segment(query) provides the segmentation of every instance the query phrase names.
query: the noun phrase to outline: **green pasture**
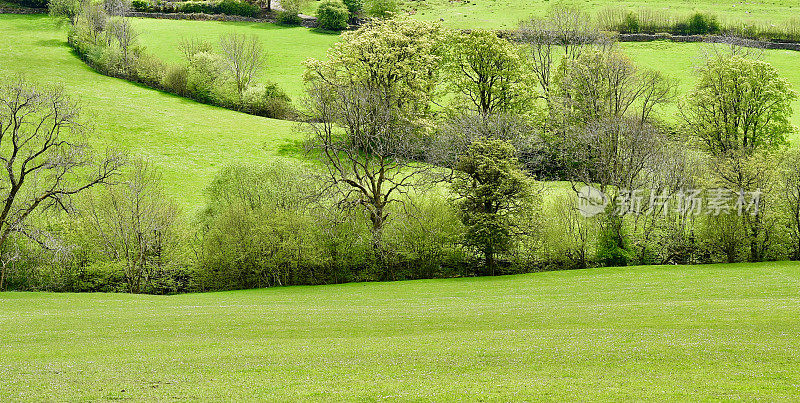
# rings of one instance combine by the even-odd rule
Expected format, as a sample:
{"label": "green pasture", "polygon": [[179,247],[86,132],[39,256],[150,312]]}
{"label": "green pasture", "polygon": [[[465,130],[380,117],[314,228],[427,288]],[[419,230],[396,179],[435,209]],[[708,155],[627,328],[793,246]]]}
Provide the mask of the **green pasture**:
{"label": "green pasture", "polygon": [[612,8],[632,11],[649,10],[654,14],[663,13],[679,16],[685,16],[698,11],[716,15],[721,22],[728,23],[742,22],[749,23],[781,24],[794,18],[800,18],[800,0],[785,0],[744,2],[735,0],[700,0],[696,1],[676,0],[659,1],[649,0],[620,1],[612,0],[563,0],[559,1],[537,0],[429,0],[422,1],[406,0],[402,3],[402,8],[420,19],[440,21],[447,26],[458,28],[515,28],[519,21],[534,15],[543,15],[555,5],[561,5],[578,8],[593,15],[601,10]]}
{"label": "green pasture", "polygon": [[0,400],[256,400],[279,401],[315,400],[512,401],[660,400],[669,401],[741,400],[791,401],[800,391],[800,263],[763,263],[753,264],[608,268],[511,276],[284,288],[171,296],[95,294],[0,293]]}

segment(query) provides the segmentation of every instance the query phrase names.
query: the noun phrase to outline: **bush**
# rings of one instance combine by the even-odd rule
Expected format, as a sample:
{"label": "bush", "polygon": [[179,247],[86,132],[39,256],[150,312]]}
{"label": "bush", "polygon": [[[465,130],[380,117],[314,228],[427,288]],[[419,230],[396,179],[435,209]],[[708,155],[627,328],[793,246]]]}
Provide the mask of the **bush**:
{"label": "bush", "polygon": [[383,18],[388,18],[397,13],[399,9],[398,4],[396,0],[369,0],[367,4],[367,14],[372,17]]}
{"label": "bush", "polygon": [[186,92],[188,95],[202,102],[215,103],[222,101],[217,95],[219,87],[224,86],[226,79],[224,75],[223,62],[222,57],[216,53],[206,52],[200,52],[192,56],[189,66],[187,77]]}
{"label": "bush", "polygon": [[632,255],[627,245],[621,247],[618,243],[617,234],[610,228],[613,226],[608,224],[601,227],[597,247],[597,260],[601,265],[609,267],[627,266],[632,257]]}
{"label": "bush", "polygon": [[277,18],[278,22],[283,24],[290,25],[299,25],[303,20],[298,16],[301,10],[305,4],[307,0],[281,0],[281,6],[285,9],[277,14]]}
{"label": "bush", "polygon": [[244,91],[242,99],[242,111],[252,114],[271,118],[280,119],[291,117],[293,110],[290,103],[290,98],[274,83],[267,83],[269,84],[252,86]]}
{"label": "bush", "polygon": [[164,74],[163,80],[161,86],[165,89],[178,95],[184,96],[188,95],[188,78],[189,70],[187,66],[181,65],[173,65],[168,68]]}
{"label": "bush", "polygon": [[224,0],[220,2],[206,1],[162,2],[152,3],[146,0],[133,0],[132,7],[137,11],[143,12],[166,13],[189,13],[220,14],[235,15],[247,17],[257,17],[261,11],[258,6],[243,1],[231,0]]}
{"label": "bush", "polygon": [[147,54],[143,54],[135,60],[134,69],[137,81],[155,87],[162,87],[165,77],[165,75],[169,70],[164,62],[154,56]]}
{"label": "bush", "polygon": [[178,266],[173,267],[166,267],[155,271],[151,280],[144,289],[143,292],[148,294],[163,295],[167,295],[191,292],[196,290],[196,283],[195,272],[189,268]]}
{"label": "bush", "polygon": [[632,12],[631,12],[626,15],[625,20],[623,26],[624,31],[621,30],[622,33],[636,33],[640,32],[640,27],[639,23],[638,16]]}
{"label": "bush", "polygon": [[319,6],[317,13],[318,22],[320,27],[327,30],[336,31],[346,29],[348,25],[349,15],[347,7],[343,4],[341,0],[324,0]]}
{"label": "bush", "polygon": [[127,292],[128,288],[125,273],[124,263],[113,261],[100,261],[88,265],[80,273],[77,281],[75,285],[75,291],[82,292]]}
{"label": "bush", "polygon": [[363,9],[364,4],[364,0],[343,0],[343,3],[347,8],[350,14],[350,17],[353,18],[357,17]]}
{"label": "bush", "polygon": [[36,8],[48,8],[48,0],[8,0],[8,2],[20,5],[25,7]]}
{"label": "bush", "polygon": [[249,3],[233,0],[224,0],[216,6],[216,12],[220,14],[236,15],[248,17],[256,17],[261,11],[259,7]]}
{"label": "bush", "polygon": [[146,0],[132,0],[131,5],[132,8],[137,11],[143,12],[147,12],[150,8],[150,2]]}
{"label": "bush", "polygon": [[276,19],[280,23],[286,25],[300,25],[302,22],[302,20],[297,13],[292,12],[288,11],[280,11],[277,15]]}
{"label": "bush", "polygon": [[716,17],[700,13],[696,13],[690,17],[686,24],[689,35],[697,35],[714,34],[719,33],[720,29],[719,25],[716,19]]}

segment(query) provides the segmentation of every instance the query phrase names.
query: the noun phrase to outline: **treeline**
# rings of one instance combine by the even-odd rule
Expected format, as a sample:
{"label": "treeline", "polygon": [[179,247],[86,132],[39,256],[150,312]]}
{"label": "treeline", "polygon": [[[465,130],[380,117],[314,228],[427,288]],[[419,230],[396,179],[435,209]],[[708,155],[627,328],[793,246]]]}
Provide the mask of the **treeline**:
{"label": "treeline", "polygon": [[260,79],[265,65],[263,46],[255,35],[250,36],[232,33],[222,35],[216,47],[211,43],[187,39],[179,46],[185,61],[177,64],[168,64],[148,52],[138,42],[138,34],[126,16],[130,6],[125,0],[105,0],[101,3],[76,0],[53,0],[50,4],[51,14],[68,18],[71,24],[68,42],[77,54],[91,66],[102,74],[122,78],[209,104],[260,116],[282,119],[291,119],[296,116],[290,98],[274,83]]}
{"label": "treeline", "polygon": [[242,1],[236,0],[206,1],[160,1],[134,0],[130,3],[133,9],[140,12],[161,13],[194,13],[234,15],[246,17],[258,17],[261,13],[261,8],[257,5]]}
{"label": "treeline", "polygon": [[[791,103],[797,96],[771,65],[758,59],[757,51],[730,45],[710,46],[705,61],[696,71],[697,83],[689,93],[679,94],[675,80],[635,65],[606,34],[586,25],[586,14],[561,8],[547,17],[523,22],[510,41],[484,29],[464,32],[403,18],[374,21],[344,35],[323,60],[308,60],[305,76],[308,98],[304,127],[308,159],[245,163],[222,170],[208,188],[206,207],[196,217],[185,217],[164,197],[157,171],[141,160],[118,168],[113,158],[95,168],[84,147],[69,150],[81,164],[63,166],[60,151],[38,169],[56,167],[71,178],[48,191],[41,178],[30,190],[17,179],[25,198],[4,197],[14,217],[0,217],[3,288],[165,293],[290,285],[484,275],[606,266],[754,261],[800,258],[800,150],[789,144]],[[4,87],[2,104],[21,113],[0,112],[0,118],[19,117],[37,124],[19,125],[17,136],[31,136],[30,127],[63,127],[58,133],[79,135],[77,120],[53,121],[53,116],[69,116],[71,102],[42,102],[35,111],[20,93],[33,93],[38,100],[55,96],[20,83]],[[8,142],[28,147],[37,142]]]}
{"label": "treeline", "polygon": [[597,13],[596,21],[600,28],[604,30],[618,32],[622,34],[650,34],[669,33],[673,35],[725,35],[747,39],[782,42],[800,42],[800,18],[796,17],[780,23],[772,21],[729,21],[725,22],[721,21],[712,13],[697,12],[682,16],[657,10],[643,9],[633,11],[617,8],[608,8]]}

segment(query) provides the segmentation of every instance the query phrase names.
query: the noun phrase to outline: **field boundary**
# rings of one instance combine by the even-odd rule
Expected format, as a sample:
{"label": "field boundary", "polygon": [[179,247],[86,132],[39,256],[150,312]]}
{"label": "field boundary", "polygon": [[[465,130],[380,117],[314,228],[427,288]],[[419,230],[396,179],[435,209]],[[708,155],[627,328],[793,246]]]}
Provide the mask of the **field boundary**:
{"label": "field boundary", "polygon": [[[276,18],[257,18],[220,14],[188,13],[158,13],[133,11],[126,14],[128,17],[161,19],[182,20],[210,21],[233,22],[245,22],[268,23],[279,24]],[[301,26],[309,28],[317,28],[317,18],[303,15],[301,18]]]}
{"label": "field boundary", "polygon": [[787,50],[800,51],[800,43],[763,41],[735,37],[715,35],[673,35],[666,33],[661,34],[619,34],[618,38],[620,42],[643,42],[660,41],[683,42],[696,42],[715,43],[734,44],[740,46],[754,48],[760,48],[774,50]]}
{"label": "field boundary", "polygon": [[[610,32],[611,37],[621,42],[644,42],[665,41],[681,43],[714,43],[734,45],[751,48],[757,48],[771,50],[785,50],[800,51],[800,43],[794,42],[777,42],[749,39],[735,36],[713,35],[673,35],[668,33],[652,34],[620,34],[616,32]],[[515,31],[511,30],[495,30],[498,36],[512,41],[525,42],[518,39]],[[461,30],[464,32],[469,32],[472,30]]]}
{"label": "field boundary", "polygon": [[32,8],[20,6],[9,6],[0,4],[0,14],[17,14],[21,15],[38,14],[47,14],[48,10],[46,9]]}

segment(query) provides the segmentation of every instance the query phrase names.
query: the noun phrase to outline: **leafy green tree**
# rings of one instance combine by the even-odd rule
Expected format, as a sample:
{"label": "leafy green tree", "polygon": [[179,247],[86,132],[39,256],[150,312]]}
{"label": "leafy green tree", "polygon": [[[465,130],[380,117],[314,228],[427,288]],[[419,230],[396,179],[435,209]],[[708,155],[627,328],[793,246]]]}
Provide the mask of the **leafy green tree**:
{"label": "leafy green tree", "polygon": [[343,2],[347,8],[350,13],[350,19],[357,17],[363,10],[364,4],[364,0],[343,0]]}
{"label": "leafy green tree", "polygon": [[467,226],[466,244],[476,248],[483,254],[488,272],[494,274],[497,265],[496,255],[507,250],[512,244],[514,233],[512,216],[522,208],[530,190],[528,179],[521,169],[516,149],[505,140],[480,139],[472,143],[467,153],[461,157],[456,166],[456,173],[451,185],[453,190],[458,197],[457,202],[462,222]]}
{"label": "leafy green tree", "polygon": [[483,117],[495,112],[523,111],[532,99],[534,94],[533,80],[530,75],[519,50],[507,40],[499,37],[494,32],[486,30],[473,30],[469,32],[459,32],[452,35],[448,40],[447,65],[447,76],[453,90],[464,97],[468,104],[472,104]]}
{"label": "leafy green tree", "polygon": [[563,58],[553,78],[554,91],[553,114],[567,120],[566,124],[574,126],[609,119],[618,119],[626,116],[635,117],[642,123],[649,121],[654,108],[669,102],[674,98],[675,84],[655,71],[639,70],[628,56],[613,48],[607,49],[594,48],[584,50],[575,58]]}
{"label": "leafy green tree", "polygon": [[378,92],[399,109],[414,114],[423,114],[429,110],[442,60],[440,48],[442,43],[442,32],[438,26],[430,23],[403,18],[396,18],[388,20],[374,21],[366,24],[355,31],[343,33],[341,40],[328,51],[328,59],[323,61],[312,59],[308,60],[305,76],[306,82],[312,85],[325,87],[362,86],[373,89]]}
{"label": "leafy green tree", "polygon": [[82,5],[80,0],[50,0],[48,4],[48,9],[51,16],[58,17],[64,17],[68,19],[72,25],[75,25],[81,12]]}
{"label": "leafy green tree", "polygon": [[405,19],[392,19],[366,24],[356,31],[343,34],[340,42],[330,49],[327,61],[309,60],[305,77],[310,97],[308,110],[312,115],[308,126],[312,133],[311,143],[327,167],[326,181],[338,198],[338,203],[359,207],[371,222],[375,249],[381,251],[381,234],[389,216],[388,206],[401,203],[404,197],[431,167],[413,161],[422,154],[429,119],[436,75],[440,58],[437,54],[439,29],[433,24]]}
{"label": "leafy green tree", "polygon": [[341,0],[325,0],[318,6],[317,15],[319,26],[324,29],[334,31],[339,31],[347,28],[349,17],[349,12],[346,6],[342,2]]}
{"label": "leafy green tree", "polygon": [[776,69],[767,62],[749,59],[738,55],[732,56],[715,56],[698,69],[698,81],[681,110],[689,133],[699,142],[704,150],[713,155],[721,155],[740,152],[744,154],[750,154],[762,148],[773,148],[786,142],[786,137],[792,130],[789,118],[791,114],[791,103],[796,97],[786,80],[780,77]]}
{"label": "leafy green tree", "polygon": [[[768,194],[774,184],[778,163],[774,155],[786,142],[786,137],[794,130],[790,123],[791,103],[796,97],[789,85],[769,63],[735,55],[715,55],[698,69],[698,82],[681,109],[686,130],[709,161],[708,186],[725,188],[743,192],[759,191]],[[770,233],[775,226],[770,210],[773,206],[766,200],[761,200],[758,211],[739,215],[749,247],[749,261],[761,261],[769,248],[768,241],[773,238]]]}

